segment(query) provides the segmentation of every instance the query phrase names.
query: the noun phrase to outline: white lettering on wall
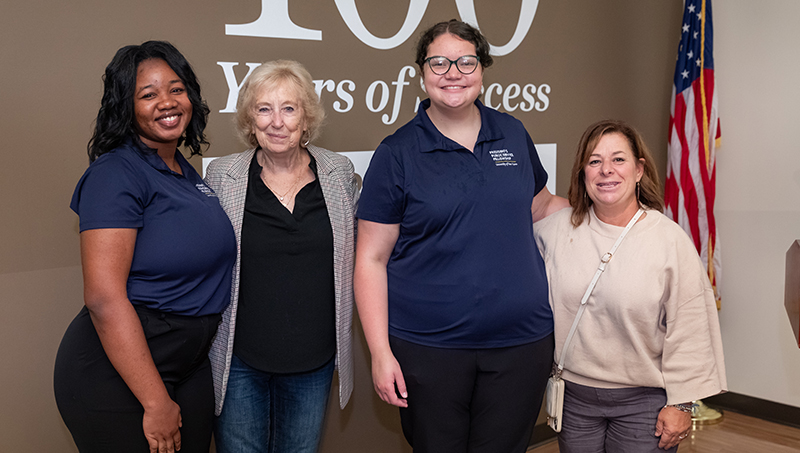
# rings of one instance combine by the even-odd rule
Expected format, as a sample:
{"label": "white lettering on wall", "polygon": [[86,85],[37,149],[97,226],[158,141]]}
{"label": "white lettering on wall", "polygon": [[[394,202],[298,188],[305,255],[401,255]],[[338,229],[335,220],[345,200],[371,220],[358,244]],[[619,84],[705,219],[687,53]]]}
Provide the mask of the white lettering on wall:
{"label": "white lettering on wall", "polygon": [[373,48],[381,50],[388,50],[399,46],[405,42],[414,32],[419,24],[428,6],[429,0],[410,0],[408,11],[404,22],[399,31],[393,36],[389,38],[380,38],[375,36],[367,30],[362,21],[359,14],[354,0],[334,0],[340,14],[345,23],[354,35],[363,43]]}
{"label": "white lettering on wall", "polygon": [[492,83],[489,87],[485,89],[485,105],[493,109],[497,110],[500,108],[500,104],[495,105],[492,101],[493,99],[493,93],[497,91],[497,95],[502,93],[502,86],[498,83]]}
{"label": "white lettering on wall", "polygon": [[226,35],[307,40],[322,40],[322,35],[321,31],[304,28],[294,24],[289,16],[288,0],[261,0],[261,12],[259,18],[253,22],[245,24],[226,24],[225,29]]}
{"label": "white lettering on wall", "polygon": [[[353,101],[353,97],[351,93],[355,90],[355,83],[351,80],[341,80],[336,86],[336,94],[339,98],[339,100],[333,102],[333,107],[336,112],[345,113],[351,110],[354,104]],[[344,108],[342,102],[342,101],[346,102]],[[328,81],[332,82],[334,81],[330,80]]]}
{"label": "white lettering on wall", "polygon": [[241,83],[237,83],[235,74],[233,68],[239,64],[236,62],[217,62],[217,64],[223,68],[224,75],[229,89],[229,94],[227,100],[226,107],[218,112],[223,113],[232,113],[236,112],[236,106],[238,98],[238,94],[244,82],[249,76],[255,68],[259,67],[262,63],[246,63],[249,69]]}
{"label": "white lettering on wall", "polygon": [[[487,88],[481,87],[485,105],[496,110],[502,109],[507,112],[513,112],[518,109],[524,112],[536,111],[543,112],[549,107],[550,86],[546,84],[539,85],[511,83],[505,87],[499,83],[492,83]],[[382,80],[373,81],[367,88],[364,99],[366,108],[373,113],[382,113],[381,120],[384,125],[391,125],[397,121],[403,100],[404,87],[409,86],[416,77],[416,70],[414,66],[406,65],[399,70],[396,80],[389,83]],[[347,113],[355,107],[354,96],[357,86],[353,80],[345,79],[337,82],[331,79],[312,80],[316,94],[324,102],[326,93],[336,94],[332,104],[333,110],[338,113]],[[240,63],[234,62],[216,62],[222,68],[229,92],[225,108],[218,112],[223,113],[235,113],[239,92],[245,81],[261,63],[245,63],[249,70],[241,82],[237,81],[234,69]],[[393,101],[390,114],[386,112],[391,95],[390,83],[394,90]],[[414,95],[414,110],[416,114],[421,99]],[[418,78],[421,88],[425,91],[422,79]]]}
{"label": "white lettering on wall", "polygon": [[[503,56],[509,54],[518,47],[527,34],[532,24],[538,5],[538,0],[522,0],[519,17],[515,31],[512,37],[508,43],[502,46],[491,45],[491,49],[490,54],[496,56]],[[459,14],[463,21],[469,23],[478,28],[479,28],[473,0],[455,0]]]}
{"label": "white lettering on wall", "polygon": [[[384,81],[376,80],[368,88],[366,94],[366,105],[369,110],[374,113],[377,113],[383,110],[386,106],[388,102],[388,98],[389,90],[388,86]],[[379,86],[381,89],[381,96],[379,104],[376,108],[374,102],[375,91]]]}
{"label": "white lettering on wall", "polygon": [[402,97],[403,87],[411,83],[405,80],[406,72],[409,78],[413,78],[416,73],[414,66],[404,66],[399,72],[397,80],[391,83],[395,86],[395,95],[391,118],[386,113],[382,117],[382,122],[387,125],[393,124],[397,119],[400,107]]}
{"label": "white lettering on wall", "polygon": [[534,107],[536,101],[534,97],[536,93],[536,86],[532,84],[527,84],[523,87],[523,91],[522,93],[524,100],[528,102],[527,106],[524,101],[520,105],[520,109],[524,112],[530,112]]}
{"label": "white lettering on wall", "polygon": [[518,105],[516,103],[512,105],[510,101],[515,98],[519,96],[521,90],[519,85],[515,83],[511,83],[506,89],[503,94],[503,107],[507,112],[511,112],[517,109]]}
{"label": "white lettering on wall", "polygon": [[[549,106],[549,100],[550,86],[546,84],[540,85],[537,91],[537,86],[533,84],[526,84],[522,89],[518,83],[511,83],[505,89],[500,83],[493,83],[485,90],[484,97],[485,105],[496,110],[500,110],[501,106],[506,112],[513,112],[518,108],[524,112],[529,112],[535,108],[539,112],[545,111]],[[495,100],[495,95],[502,98],[499,102]],[[521,93],[523,100],[519,102],[517,100]],[[538,99],[535,97],[538,93]]]}
{"label": "white lettering on wall", "polygon": [[[322,31],[300,27],[289,18],[289,0],[261,0],[261,14],[255,21],[244,24],[225,24],[225,35],[260,37],[286,39],[314,40],[322,41]],[[393,49],[404,43],[414,32],[420,24],[430,0],[410,0],[405,20],[399,31],[391,38],[378,38],[367,30],[358,12],[355,0],[334,0],[340,15],[351,32],[366,45],[379,50]],[[501,46],[491,45],[490,54],[497,56],[508,55],[519,46],[529,31],[536,13],[539,0],[522,0],[520,12],[514,33],[509,42]],[[454,0],[461,19],[479,28],[473,0]]]}
{"label": "white lettering on wall", "polygon": [[335,88],[335,81],[328,79],[330,80],[313,80],[314,85],[317,96],[321,98],[323,88],[329,92],[333,92]]}
{"label": "white lettering on wall", "polygon": [[[353,98],[351,94],[355,88],[355,83],[350,80],[342,80],[337,86],[336,92],[338,97],[342,100],[340,101],[336,100],[333,104],[334,110],[340,113],[345,113],[352,109],[353,105]],[[342,107],[342,101],[346,102],[346,107]],[[345,91],[345,84],[348,91]]]}
{"label": "white lettering on wall", "polygon": [[537,111],[542,112],[546,110],[549,106],[549,99],[548,95],[551,91],[551,87],[546,84],[542,84],[539,88],[539,98],[542,100],[535,103],[535,107]]}

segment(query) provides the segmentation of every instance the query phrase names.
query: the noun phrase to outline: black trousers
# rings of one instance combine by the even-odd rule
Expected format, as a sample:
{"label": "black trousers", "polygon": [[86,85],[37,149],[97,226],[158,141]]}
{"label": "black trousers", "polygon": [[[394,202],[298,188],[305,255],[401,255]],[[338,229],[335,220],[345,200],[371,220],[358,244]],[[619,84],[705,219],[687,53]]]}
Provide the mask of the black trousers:
{"label": "black trousers", "polygon": [[[88,310],[84,307],[69,326],[63,338],[57,354],[54,376],[55,397],[60,413],[81,453],[114,452],[148,453],[149,448],[142,426],[144,409],[109,361],[91,320]],[[170,396],[180,407],[182,419],[182,453],[208,453],[213,426],[214,398],[210,364],[207,354],[220,319],[219,314],[197,317],[176,315],[136,307],[154,361]]]}
{"label": "black trousers", "polygon": [[546,384],[553,362],[554,338],[552,334],[536,342],[513,347],[486,349],[449,349],[424,346],[404,341],[390,336],[390,346],[402,369],[408,392],[408,408],[400,408],[401,421],[405,437],[416,453],[522,453],[526,451],[541,404]]}

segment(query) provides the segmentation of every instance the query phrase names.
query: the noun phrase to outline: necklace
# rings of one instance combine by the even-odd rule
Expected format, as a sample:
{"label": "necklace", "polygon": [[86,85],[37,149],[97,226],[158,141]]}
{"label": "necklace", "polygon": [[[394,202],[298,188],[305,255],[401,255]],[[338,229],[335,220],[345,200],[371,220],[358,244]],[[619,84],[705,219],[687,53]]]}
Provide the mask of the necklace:
{"label": "necklace", "polygon": [[[288,208],[288,205],[291,201],[294,194],[292,193],[295,188],[299,182],[301,178],[302,174],[298,175],[291,187],[287,191],[281,195],[269,185],[266,179],[262,173],[261,178],[262,180],[269,190],[273,192],[283,206]],[[289,196],[288,200],[284,200],[291,192],[293,196]]]}
{"label": "necklace", "polygon": [[284,207],[288,209],[288,206],[294,196],[294,191],[304,174],[304,172],[300,171],[293,183],[286,192],[281,195],[269,185],[265,173],[267,169],[266,160],[262,161],[262,159],[266,159],[266,156],[259,154],[257,156],[259,165],[262,167],[262,171],[260,175],[263,182],[266,186],[276,197]]}

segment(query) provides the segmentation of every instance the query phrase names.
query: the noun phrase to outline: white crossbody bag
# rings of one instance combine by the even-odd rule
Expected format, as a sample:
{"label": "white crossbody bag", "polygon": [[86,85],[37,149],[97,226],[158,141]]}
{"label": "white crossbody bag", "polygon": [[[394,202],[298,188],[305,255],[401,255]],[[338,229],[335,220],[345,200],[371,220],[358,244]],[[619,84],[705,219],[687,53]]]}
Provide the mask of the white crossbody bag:
{"label": "white crossbody bag", "polygon": [[561,432],[565,383],[561,377],[569,345],[584,311],[588,300],[600,276],[604,271],[606,266],[611,259],[624,238],[645,211],[640,208],[629,222],[616,241],[610,251],[603,255],[597,270],[582,298],[579,308],[562,349],[558,363],[548,381],[546,389],[546,398],[547,424],[556,432]]}

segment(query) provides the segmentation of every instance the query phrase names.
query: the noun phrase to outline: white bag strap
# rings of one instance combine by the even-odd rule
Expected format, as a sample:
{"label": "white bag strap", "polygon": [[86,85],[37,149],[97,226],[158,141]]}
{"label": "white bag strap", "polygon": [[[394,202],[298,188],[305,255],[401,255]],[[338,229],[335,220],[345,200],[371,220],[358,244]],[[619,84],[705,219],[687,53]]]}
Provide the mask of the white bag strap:
{"label": "white bag strap", "polygon": [[610,251],[603,255],[597,270],[582,298],[580,306],[562,349],[559,362],[554,375],[559,379],[563,370],[568,347],[576,330],[580,319],[585,309],[588,300],[600,276],[604,271],[606,266],[611,259],[624,238],[633,226],[645,211],[640,208],[624,229],[614,244]]}

